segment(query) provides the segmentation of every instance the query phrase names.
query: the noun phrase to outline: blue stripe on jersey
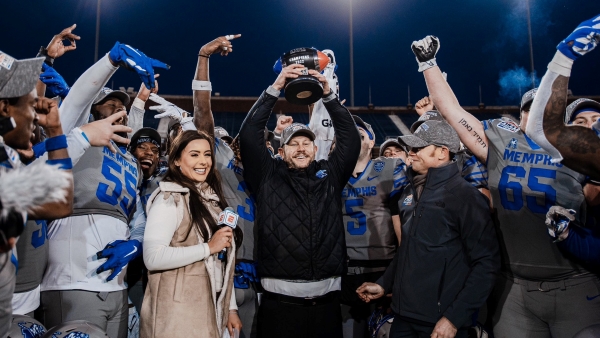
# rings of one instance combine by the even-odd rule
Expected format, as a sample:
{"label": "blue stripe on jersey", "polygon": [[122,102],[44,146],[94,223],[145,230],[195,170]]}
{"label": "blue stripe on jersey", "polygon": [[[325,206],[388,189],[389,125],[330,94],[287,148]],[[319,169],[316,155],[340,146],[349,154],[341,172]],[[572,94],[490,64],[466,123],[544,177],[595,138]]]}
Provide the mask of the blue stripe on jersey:
{"label": "blue stripe on jersey", "polygon": [[524,133],[523,134],[528,144],[532,150],[539,150],[542,148],[538,145]]}

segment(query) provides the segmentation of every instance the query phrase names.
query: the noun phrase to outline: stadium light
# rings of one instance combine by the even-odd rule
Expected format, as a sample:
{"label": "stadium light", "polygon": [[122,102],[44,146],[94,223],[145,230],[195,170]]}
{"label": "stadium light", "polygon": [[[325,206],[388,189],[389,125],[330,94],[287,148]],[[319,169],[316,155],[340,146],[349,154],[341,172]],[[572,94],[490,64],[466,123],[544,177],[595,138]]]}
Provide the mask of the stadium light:
{"label": "stadium light", "polygon": [[352,4],[352,0],[349,0],[350,7],[349,16],[349,29],[350,51],[350,107],[354,107],[354,73],[353,50],[353,17]]}
{"label": "stadium light", "polygon": [[94,63],[98,61],[99,44],[99,40],[100,20],[100,14],[101,0],[97,0],[97,6],[96,25],[96,31],[95,50],[95,54]]}

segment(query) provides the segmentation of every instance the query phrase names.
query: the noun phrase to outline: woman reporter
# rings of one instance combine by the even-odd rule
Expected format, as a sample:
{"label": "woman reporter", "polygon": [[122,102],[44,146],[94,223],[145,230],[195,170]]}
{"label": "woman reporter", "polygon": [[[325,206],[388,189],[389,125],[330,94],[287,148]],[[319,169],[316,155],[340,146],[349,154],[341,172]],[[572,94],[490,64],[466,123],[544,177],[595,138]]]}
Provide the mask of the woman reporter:
{"label": "woman reporter", "polygon": [[[222,192],[220,175],[214,166],[214,141],[207,133],[195,131],[185,131],[175,139],[169,153],[169,168],[163,180],[147,202],[148,217],[145,232],[143,250],[144,261],[149,271],[149,281],[146,289],[141,312],[141,337],[222,337],[226,327],[233,337],[233,328],[241,330],[241,322],[238,316],[233,289],[235,249],[242,243],[242,233],[239,228],[217,227],[218,214],[228,206]],[[227,247],[226,261],[220,261],[216,255]]]}

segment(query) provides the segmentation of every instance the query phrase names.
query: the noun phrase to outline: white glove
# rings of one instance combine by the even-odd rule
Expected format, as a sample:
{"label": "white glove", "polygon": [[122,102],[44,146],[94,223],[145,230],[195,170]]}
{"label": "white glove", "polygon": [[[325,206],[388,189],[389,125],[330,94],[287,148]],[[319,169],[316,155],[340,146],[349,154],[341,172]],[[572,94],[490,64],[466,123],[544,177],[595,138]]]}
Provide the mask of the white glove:
{"label": "white glove", "polygon": [[161,119],[159,118],[168,117],[177,121],[181,121],[187,114],[187,112],[161,97],[153,93],[152,93],[149,98],[152,101],[160,105],[154,106],[149,107],[150,110],[154,110],[160,113],[154,116],[154,118]]}
{"label": "white glove", "polygon": [[419,64],[418,72],[422,72],[437,65],[436,60],[436,55],[439,50],[440,46],[440,40],[436,36],[429,35],[424,38],[417,41],[413,41],[411,48],[416,57]]}
{"label": "white glove", "polygon": [[180,123],[183,131],[193,130],[197,130],[197,129],[193,122],[193,117],[186,117],[182,119],[181,119]]}
{"label": "white glove", "polygon": [[574,210],[565,208],[560,206],[552,206],[547,213],[545,223],[548,229],[548,232],[550,236],[556,239],[555,242],[562,241],[568,237],[568,229],[571,222],[575,221],[575,216],[576,212]]}

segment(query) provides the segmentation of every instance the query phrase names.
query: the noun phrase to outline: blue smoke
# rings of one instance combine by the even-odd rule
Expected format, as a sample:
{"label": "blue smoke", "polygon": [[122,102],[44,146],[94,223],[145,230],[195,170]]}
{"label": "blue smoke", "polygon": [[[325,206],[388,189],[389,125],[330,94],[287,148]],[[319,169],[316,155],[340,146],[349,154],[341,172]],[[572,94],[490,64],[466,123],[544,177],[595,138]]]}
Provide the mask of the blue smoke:
{"label": "blue smoke", "polygon": [[[502,105],[519,105],[521,97],[524,93],[532,88],[531,77],[531,73],[527,72],[523,67],[516,66],[512,69],[500,72],[498,83],[500,87],[498,103]],[[539,86],[540,80],[534,72],[534,77],[535,87]]]}

